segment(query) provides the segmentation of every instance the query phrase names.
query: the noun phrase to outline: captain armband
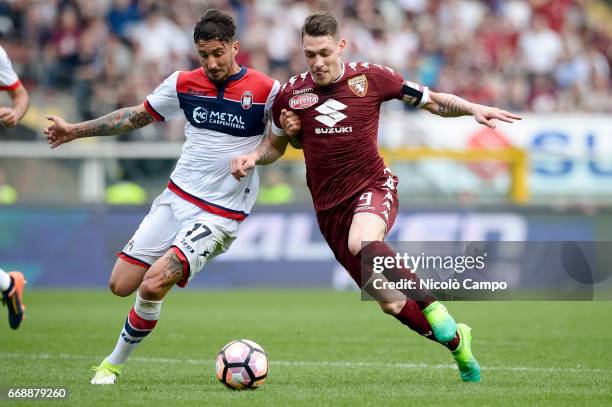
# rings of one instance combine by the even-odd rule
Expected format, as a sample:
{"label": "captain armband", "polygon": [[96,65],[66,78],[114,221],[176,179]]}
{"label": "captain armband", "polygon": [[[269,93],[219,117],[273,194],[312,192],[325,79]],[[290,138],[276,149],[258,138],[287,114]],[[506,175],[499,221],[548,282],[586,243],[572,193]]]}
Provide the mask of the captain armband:
{"label": "captain armband", "polygon": [[403,102],[412,106],[419,108],[426,104],[429,100],[429,92],[428,88],[409,81],[404,81],[402,85],[401,93]]}

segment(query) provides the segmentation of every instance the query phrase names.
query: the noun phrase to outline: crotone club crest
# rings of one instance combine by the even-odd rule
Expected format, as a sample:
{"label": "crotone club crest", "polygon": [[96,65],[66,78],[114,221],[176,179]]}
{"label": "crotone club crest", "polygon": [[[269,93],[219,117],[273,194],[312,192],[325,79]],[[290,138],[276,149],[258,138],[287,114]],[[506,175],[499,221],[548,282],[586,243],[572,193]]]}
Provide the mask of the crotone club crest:
{"label": "crotone club crest", "polygon": [[241,105],[243,109],[248,109],[252,106],[253,102],[253,96],[252,92],[248,91],[246,91],[242,94],[241,101]]}
{"label": "crotone club crest", "polygon": [[360,97],[364,97],[367,93],[368,87],[368,82],[366,76],[362,74],[358,76],[350,78],[347,82],[349,87],[356,95]]}

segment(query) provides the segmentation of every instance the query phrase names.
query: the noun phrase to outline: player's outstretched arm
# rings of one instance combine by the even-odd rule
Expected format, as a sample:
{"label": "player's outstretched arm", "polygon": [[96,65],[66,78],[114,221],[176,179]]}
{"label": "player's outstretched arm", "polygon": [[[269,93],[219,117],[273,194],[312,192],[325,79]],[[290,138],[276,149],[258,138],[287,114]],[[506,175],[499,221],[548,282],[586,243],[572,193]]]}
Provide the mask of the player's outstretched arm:
{"label": "player's outstretched arm", "polygon": [[29,106],[29,96],[27,90],[20,84],[16,89],[7,91],[12,102],[13,107],[0,107],[0,124],[1,124],[7,127],[15,127],[25,114]]}
{"label": "player's outstretched arm", "polygon": [[111,136],[123,134],[133,130],[147,126],[155,120],[153,116],[145,109],[144,104],[140,105],[121,109],[99,118],[81,123],[72,124],[59,117],[51,115],[46,118],[52,122],[43,130],[52,149],[60,145],[79,138],[103,136]]}
{"label": "player's outstretched arm", "polygon": [[444,117],[456,117],[468,115],[472,115],[478,123],[485,125],[494,129],[496,125],[494,120],[499,120],[511,123],[522,118],[517,115],[498,108],[473,103],[452,94],[438,93],[429,91],[429,101],[422,106],[422,108],[429,111],[434,114]]}

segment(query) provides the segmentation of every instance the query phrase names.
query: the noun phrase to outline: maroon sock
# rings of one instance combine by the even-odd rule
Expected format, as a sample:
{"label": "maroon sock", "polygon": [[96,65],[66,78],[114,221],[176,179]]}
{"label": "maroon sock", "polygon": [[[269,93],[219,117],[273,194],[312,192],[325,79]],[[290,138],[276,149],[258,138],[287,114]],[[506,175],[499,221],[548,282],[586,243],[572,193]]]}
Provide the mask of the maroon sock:
{"label": "maroon sock", "polygon": [[416,332],[420,335],[435,341],[435,336],[434,336],[430,325],[416,302],[407,298],[405,305],[395,317],[397,319],[403,324],[407,326],[412,330]]}
{"label": "maroon sock", "polygon": [[[416,302],[408,299],[399,314],[395,315],[395,318],[399,320],[403,324],[407,326],[412,330],[425,337],[436,342],[437,342],[430,325]],[[458,347],[459,343],[458,332],[455,337],[449,342],[443,345],[452,351]]]}
{"label": "maroon sock", "polygon": [[455,351],[458,347],[460,343],[460,339],[458,331],[455,336],[452,340],[445,344],[444,345],[451,351]]}
{"label": "maroon sock", "polygon": [[[394,268],[384,270],[383,275],[390,281],[399,281],[403,278],[415,281],[417,288],[410,290],[403,290],[402,293],[416,302],[421,310],[437,300],[428,290],[418,288],[419,284],[419,277],[406,268]],[[390,257],[395,258],[397,253],[393,250],[383,241],[374,241],[364,247],[358,255],[361,259],[362,265],[370,270],[373,267],[374,257]]]}

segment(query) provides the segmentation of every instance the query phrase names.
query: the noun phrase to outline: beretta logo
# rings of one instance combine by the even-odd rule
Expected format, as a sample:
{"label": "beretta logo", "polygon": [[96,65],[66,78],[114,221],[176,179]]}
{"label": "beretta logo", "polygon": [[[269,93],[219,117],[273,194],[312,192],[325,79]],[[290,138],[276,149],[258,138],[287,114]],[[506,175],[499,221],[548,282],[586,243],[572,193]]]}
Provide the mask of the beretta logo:
{"label": "beretta logo", "polygon": [[360,75],[355,77],[348,79],[347,84],[348,82],[349,87],[356,95],[360,97],[364,97],[367,93],[368,87],[368,83],[367,79],[365,75]]}
{"label": "beretta logo", "polygon": [[314,104],[318,103],[318,95],[311,93],[305,93],[298,95],[292,96],[289,100],[289,107],[292,109],[304,109],[314,105]]}

